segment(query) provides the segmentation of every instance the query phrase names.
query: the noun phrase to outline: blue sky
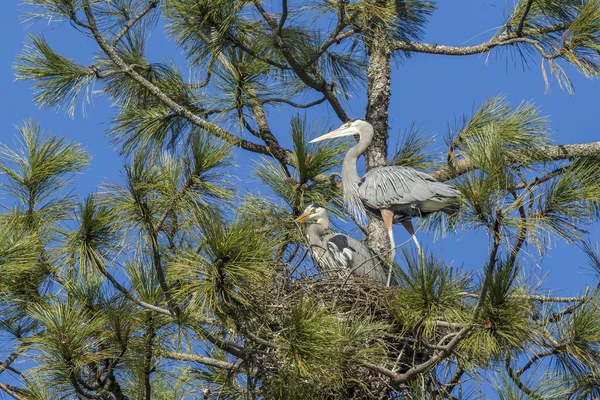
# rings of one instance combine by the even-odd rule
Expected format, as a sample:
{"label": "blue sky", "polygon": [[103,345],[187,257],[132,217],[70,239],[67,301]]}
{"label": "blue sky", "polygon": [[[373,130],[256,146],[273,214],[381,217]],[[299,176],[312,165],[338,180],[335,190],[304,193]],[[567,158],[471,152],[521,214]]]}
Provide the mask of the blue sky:
{"label": "blue sky", "polygon": [[[394,70],[392,87],[390,145],[394,145],[400,135],[413,121],[423,129],[436,135],[438,151],[442,149],[448,129],[461,114],[469,114],[490,95],[504,93],[514,105],[526,99],[535,102],[550,119],[555,143],[579,143],[600,140],[597,111],[600,104],[600,82],[587,79],[571,67],[565,67],[575,86],[576,96],[570,96],[559,88],[556,81],[551,82],[551,92],[546,94],[538,57],[534,57],[529,67],[523,67],[510,51],[500,50],[488,55],[460,57],[429,55],[415,55]],[[63,110],[39,109],[32,103],[31,83],[14,81],[13,63],[17,54],[22,50],[25,37],[30,32],[43,32],[51,46],[57,51],[88,65],[96,48],[91,40],[78,33],[67,23],[39,23],[33,26],[22,20],[26,6],[10,0],[4,2],[0,20],[0,88],[0,141],[12,143],[15,132],[14,126],[33,116],[46,128],[57,134],[66,134],[70,140],[80,142],[94,157],[85,175],[77,176],[75,193],[84,196],[105,180],[117,181],[122,162],[105,137],[111,114],[110,103],[101,96],[94,97],[93,105],[87,105],[85,118],[79,106],[72,120]],[[489,38],[501,23],[514,3],[489,0],[463,1],[440,1],[438,10],[430,19],[424,41],[431,43],[458,45],[476,44]],[[557,295],[574,295],[583,291],[584,286],[595,284],[595,279],[579,249],[553,239],[553,250],[547,254],[541,266],[531,265],[529,271],[533,277],[545,277],[544,289],[552,288]],[[483,232],[461,233],[433,242],[421,234],[429,249],[441,255],[458,267],[477,271],[488,255],[488,240]],[[161,61],[167,55],[180,62],[184,58],[164,39],[161,27],[152,35],[151,61]],[[279,135],[286,136],[289,113],[271,112],[270,121]],[[355,117],[364,116],[365,97],[362,93],[350,102],[350,113]],[[327,117],[335,126],[339,122],[329,108],[323,106],[307,114],[312,119]],[[241,166],[251,166],[256,157],[237,152],[237,163]],[[406,234],[399,226],[396,230],[397,243],[404,242]],[[598,237],[598,224],[591,228],[590,239],[595,243]],[[249,190],[258,190],[253,182],[245,186]],[[7,200],[0,198],[0,204],[5,204]],[[277,7],[271,7],[271,12],[277,12]]]}

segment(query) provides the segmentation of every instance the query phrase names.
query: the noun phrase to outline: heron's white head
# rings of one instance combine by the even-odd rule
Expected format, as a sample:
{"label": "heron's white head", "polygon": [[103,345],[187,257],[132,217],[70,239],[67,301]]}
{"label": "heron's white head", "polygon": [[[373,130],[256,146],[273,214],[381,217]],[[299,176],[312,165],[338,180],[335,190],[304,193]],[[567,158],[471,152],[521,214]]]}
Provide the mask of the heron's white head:
{"label": "heron's white head", "polygon": [[313,203],[307,207],[301,215],[294,220],[297,222],[311,221],[315,221],[318,223],[322,223],[326,219],[328,219],[327,212],[325,208],[321,207],[317,204]]}
{"label": "heron's white head", "polygon": [[341,126],[335,130],[325,134],[310,141],[312,143],[320,141],[339,137],[355,135],[359,135],[359,136],[363,133],[368,131],[372,132],[372,126],[367,122],[363,120],[359,119],[352,119]]}

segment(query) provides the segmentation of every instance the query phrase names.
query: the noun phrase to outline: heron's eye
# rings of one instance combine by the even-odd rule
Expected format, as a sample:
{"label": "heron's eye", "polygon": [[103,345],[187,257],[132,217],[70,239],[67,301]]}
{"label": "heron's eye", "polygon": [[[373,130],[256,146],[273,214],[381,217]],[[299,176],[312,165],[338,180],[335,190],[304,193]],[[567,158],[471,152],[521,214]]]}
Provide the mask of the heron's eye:
{"label": "heron's eye", "polygon": [[352,125],[351,121],[350,123],[349,121],[346,126],[349,127],[353,126]]}

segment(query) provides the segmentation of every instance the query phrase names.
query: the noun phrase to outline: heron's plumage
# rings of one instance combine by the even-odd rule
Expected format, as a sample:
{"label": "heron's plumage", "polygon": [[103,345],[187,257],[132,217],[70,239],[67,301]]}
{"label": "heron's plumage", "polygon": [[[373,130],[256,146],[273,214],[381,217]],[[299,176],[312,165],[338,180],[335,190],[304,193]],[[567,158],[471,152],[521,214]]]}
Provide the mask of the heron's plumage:
{"label": "heron's plumage", "polygon": [[349,272],[356,275],[366,276],[382,284],[386,284],[387,280],[387,274],[380,262],[372,251],[363,243],[349,236],[337,233],[334,233],[323,236],[323,241],[326,245],[328,256],[334,258],[338,263],[338,269],[341,266]]}
{"label": "heron's plumage", "polygon": [[383,207],[389,207],[399,214],[404,214],[405,217],[418,216],[438,211],[443,211],[450,207],[450,200],[459,196],[460,192],[453,186],[439,182],[429,175],[409,167],[395,166],[390,166],[373,169],[366,173],[359,183],[357,191],[363,203],[368,210],[376,210]]}
{"label": "heron's plumage", "polygon": [[308,225],[306,231],[309,241],[313,258],[323,273],[330,276],[346,277],[350,274],[365,276],[383,284],[387,284],[387,274],[381,262],[369,248],[366,244],[346,235],[339,233],[328,233],[329,227],[329,221],[325,208],[309,205],[303,215],[309,215],[314,222]]}

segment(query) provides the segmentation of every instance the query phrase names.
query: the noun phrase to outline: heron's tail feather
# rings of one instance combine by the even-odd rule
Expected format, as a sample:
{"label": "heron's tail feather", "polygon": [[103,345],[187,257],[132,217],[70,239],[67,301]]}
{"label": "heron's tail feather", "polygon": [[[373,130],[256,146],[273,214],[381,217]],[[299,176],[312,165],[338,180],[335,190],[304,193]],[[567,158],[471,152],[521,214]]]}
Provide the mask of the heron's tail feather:
{"label": "heron's tail feather", "polygon": [[448,203],[448,205],[444,208],[440,210],[442,211],[450,216],[451,216],[458,213],[460,210],[460,203],[456,202],[450,202],[452,203]]}
{"label": "heron's tail feather", "polygon": [[452,185],[447,184],[442,182],[436,182],[432,185],[437,195],[440,196],[450,198],[456,198],[460,197],[461,193]]}

